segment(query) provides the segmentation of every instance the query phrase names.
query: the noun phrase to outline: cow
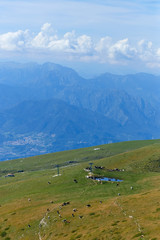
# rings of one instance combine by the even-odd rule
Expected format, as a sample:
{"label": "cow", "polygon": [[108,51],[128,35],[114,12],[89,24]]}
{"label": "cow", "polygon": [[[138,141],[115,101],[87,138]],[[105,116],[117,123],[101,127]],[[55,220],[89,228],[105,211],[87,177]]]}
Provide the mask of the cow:
{"label": "cow", "polygon": [[89,204],[87,204],[86,207],[91,207],[91,205]]}

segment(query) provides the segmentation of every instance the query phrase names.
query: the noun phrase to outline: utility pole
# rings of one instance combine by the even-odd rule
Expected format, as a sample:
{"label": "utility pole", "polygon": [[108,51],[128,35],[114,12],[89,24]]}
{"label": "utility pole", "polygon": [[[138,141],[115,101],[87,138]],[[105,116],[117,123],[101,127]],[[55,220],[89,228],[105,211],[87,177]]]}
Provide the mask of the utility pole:
{"label": "utility pole", "polygon": [[59,177],[59,165],[56,165],[57,169],[57,173]]}
{"label": "utility pole", "polygon": [[92,167],[93,163],[89,163],[90,167],[90,172],[92,172]]}

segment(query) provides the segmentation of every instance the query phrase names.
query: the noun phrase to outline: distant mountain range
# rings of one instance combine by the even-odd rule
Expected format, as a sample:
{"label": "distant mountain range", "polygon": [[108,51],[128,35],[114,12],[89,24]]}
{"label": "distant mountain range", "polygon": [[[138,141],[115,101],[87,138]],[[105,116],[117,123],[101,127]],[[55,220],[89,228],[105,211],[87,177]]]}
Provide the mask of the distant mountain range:
{"label": "distant mountain range", "polygon": [[101,144],[129,140],[145,139],[160,138],[160,77],[144,73],[123,76],[106,73],[98,77],[91,79],[85,79],[79,76],[74,70],[52,63],[46,63],[42,65],[34,63],[21,64],[15,63],[0,63],[0,122],[1,126],[0,131],[0,160],[3,160],[30,156],[45,153]]}

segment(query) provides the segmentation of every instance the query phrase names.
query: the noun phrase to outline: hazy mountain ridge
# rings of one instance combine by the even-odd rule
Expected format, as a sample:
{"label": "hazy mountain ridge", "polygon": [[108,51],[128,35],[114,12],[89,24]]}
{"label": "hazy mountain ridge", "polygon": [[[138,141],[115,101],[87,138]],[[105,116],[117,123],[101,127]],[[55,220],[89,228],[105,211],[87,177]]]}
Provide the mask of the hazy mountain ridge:
{"label": "hazy mountain ridge", "polygon": [[[160,77],[144,73],[122,76],[110,74],[107,73],[93,79],[85,79],[81,77],[73,70],[56,64],[48,63],[41,65],[33,63],[24,64],[8,63],[0,63],[0,122],[1,126],[0,151],[3,155],[0,159],[12,158],[24,156],[23,140],[26,136],[32,139],[28,144],[24,144],[27,156],[40,153],[42,147],[44,152],[58,151],[68,149],[125,140],[158,138],[160,130],[160,112],[159,108],[160,100]],[[34,146],[37,138],[36,151],[30,151]],[[16,138],[19,139],[19,146],[18,142],[14,145]],[[6,148],[8,153],[5,153]],[[40,135],[43,136],[41,140]]]}
{"label": "hazy mountain ridge", "polygon": [[[11,158],[12,151],[19,151],[20,156],[28,156],[42,153],[52,151],[67,150],[71,148],[76,148],[88,145],[96,145],[96,142],[106,143],[115,141],[119,138],[120,132],[120,126],[116,122],[109,119],[100,114],[92,112],[92,111],[72,106],[60,100],[54,99],[49,100],[33,101],[25,101],[0,115],[1,125],[1,130],[2,136],[6,136],[6,133],[12,133],[5,138],[2,142],[8,148],[8,152],[6,153],[7,158]],[[110,129],[114,128],[114,131]],[[1,153],[3,152],[1,148]],[[26,154],[24,151],[25,148]],[[9,152],[10,147],[10,154]]]}

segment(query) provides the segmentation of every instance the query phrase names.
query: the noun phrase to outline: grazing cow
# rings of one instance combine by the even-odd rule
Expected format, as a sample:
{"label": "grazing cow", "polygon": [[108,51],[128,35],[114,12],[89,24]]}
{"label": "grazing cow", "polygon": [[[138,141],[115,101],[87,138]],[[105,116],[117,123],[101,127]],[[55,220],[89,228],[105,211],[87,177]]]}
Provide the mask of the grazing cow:
{"label": "grazing cow", "polygon": [[122,194],[118,193],[118,197],[119,196]]}
{"label": "grazing cow", "polygon": [[71,203],[69,202],[65,202],[61,205],[64,206],[69,205]]}
{"label": "grazing cow", "polygon": [[60,214],[59,213],[59,217],[62,218]]}
{"label": "grazing cow", "polygon": [[48,216],[48,219],[50,219],[50,216]]}
{"label": "grazing cow", "polygon": [[75,212],[78,210],[76,208],[72,210]]}
{"label": "grazing cow", "polygon": [[50,210],[48,207],[47,211],[49,212]]}
{"label": "grazing cow", "polygon": [[48,184],[50,184],[52,183],[48,181]]}
{"label": "grazing cow", "polygon": [[49,202],[53,204],[55,202],[51,201]]}
{"label": "grazing cow", "polygon": [[72,212],[72,217],[76,217],[75,216]]}
{"label": "grazing cow", "polygon": [[85,205],[88,207],[91,207],[91,205],[89,204]]}
{"label": "grazing cow", "polygon": [[84,217],[81,215],[79,215],[79,218],[82,219]]}
{"label": "grazing cow", "polygon": [[60,213],[57,209],[57,214],[61,214]]}
{"label": "grazing cow", "polygon": [[69,223],[71,222],[65,219],[61,221],[65,223]]}
{"label": "grazing cow", "polygon": [[75,183],[79,183],[78,182],[75,178],[74,181]]}
{"label": "grazing cow", "polygon": [[99,202],[102,204],[102,201]]}
{"label": "grazing cow", "polygon": [[133,187],[131,185],[130,189],[133,190]]}
{"label": "grazing cow", "polygon": [[71,222],[65,219],[61,221],[65,223],[69,223]]}
{"label": "grazing cow", "polygon": [[28,199],[29,203],[31,200],[29,197]]}
{"label": "grazing cow", "polygon": [[28,225],[29,229],[31,226],[29,223]]}

